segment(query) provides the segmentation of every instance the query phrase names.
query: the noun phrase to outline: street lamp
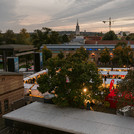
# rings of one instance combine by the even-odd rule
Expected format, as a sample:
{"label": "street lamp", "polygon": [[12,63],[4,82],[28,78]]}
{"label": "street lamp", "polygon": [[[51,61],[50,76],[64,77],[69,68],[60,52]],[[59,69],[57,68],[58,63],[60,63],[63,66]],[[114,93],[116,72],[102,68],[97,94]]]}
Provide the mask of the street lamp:
{"label": "street lamp", "polygon": [[87,91],[86,87],[85,89],[84,87],[83,92],[86,93]]}

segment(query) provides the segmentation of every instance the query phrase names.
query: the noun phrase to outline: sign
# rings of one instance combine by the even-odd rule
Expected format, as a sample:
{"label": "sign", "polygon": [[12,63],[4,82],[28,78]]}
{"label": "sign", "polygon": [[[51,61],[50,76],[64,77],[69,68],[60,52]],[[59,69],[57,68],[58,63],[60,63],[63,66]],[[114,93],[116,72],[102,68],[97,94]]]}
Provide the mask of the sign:
{"label": "sign", "polygon": [[40,53],[40,69],[43,69],[43,56],[41,52]]}
{"label": "sign", "polygon": [[19,61],[18,57],[14,57],[14,68],[15,72],[19,72]]}

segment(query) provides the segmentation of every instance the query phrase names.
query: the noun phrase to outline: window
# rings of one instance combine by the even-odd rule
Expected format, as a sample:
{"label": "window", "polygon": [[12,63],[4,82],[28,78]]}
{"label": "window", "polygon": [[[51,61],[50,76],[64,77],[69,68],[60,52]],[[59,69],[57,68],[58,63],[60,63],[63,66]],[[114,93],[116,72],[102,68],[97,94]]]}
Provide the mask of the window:
{"label": "window", "polygon": [[4,101],[4,108],[5,112],[8,111],[9,107],[8,102],[9,104],[8,99],[7,99],[5,100]]}
{"label": "window", "polygon": [[5,81],[5,79],[4,77],[0,79],[0,81],[3,81],[1,82]]}
{"label": "window", "polygon": [[0,115],[2,113],[2,109],[1,102],[0,103]]}

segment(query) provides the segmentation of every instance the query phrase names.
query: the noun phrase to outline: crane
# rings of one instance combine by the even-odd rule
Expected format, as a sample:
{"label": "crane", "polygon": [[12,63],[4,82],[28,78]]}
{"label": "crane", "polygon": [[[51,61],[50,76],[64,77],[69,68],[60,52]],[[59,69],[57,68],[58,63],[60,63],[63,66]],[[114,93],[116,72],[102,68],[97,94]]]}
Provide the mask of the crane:
{"label": "crane", "polygon": [[111,20],[111,16],[109,19],[110,20],[102,21],[103,23],[107,23],[108,21],[109,25],[109,31],[111,31],[111,28],[112,22],[115,22]]}

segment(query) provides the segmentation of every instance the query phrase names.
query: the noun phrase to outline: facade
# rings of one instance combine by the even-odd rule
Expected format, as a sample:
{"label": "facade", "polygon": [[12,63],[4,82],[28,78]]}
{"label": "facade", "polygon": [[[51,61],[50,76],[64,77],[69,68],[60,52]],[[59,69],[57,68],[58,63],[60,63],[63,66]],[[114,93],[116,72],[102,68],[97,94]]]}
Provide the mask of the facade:
{"label": "facade", "polygon": [[[51,50],[54,57],[57,56],[58,52],[59,54],[61,50],[63,52],[65,56],[70,53],[71,54],[75,53],[76,49],[80,48],[82,46],[86,49],[88,54],[89,54],[89,59],[90,57],[91,61],[94,61],[99,64],[100,56],[101,49],[102,50],[106,48],[108,48],[110,52],[111,58],[113,55],[113,53],[112,53],[114,49],[116,44],[89,44],[91,45],[87,44],[80,44],[82,45],[75,43],[77,44],[70,45],[72,44],[60,44],[62,45],[56,44],[47,44],[46,47]],[[130,45],[133,50],[134,53],[134,45]],[[44,46],[40,47],[43,48],[43,47]]]}
{"label": "facade", "polygon": [[1,72],[0,77],[0,116],[14,109],[15,107],[14,108],[15,104],[18,108],[17,104],[18,105],[22,105],[18,103],[22,103],[19,101],[22,100],[24,97],[24,91],[23,76],[22,74],[12,73]]}
{"label": "facade", "polygon": [[77,45],[75,44],[80,45],[86,44],[85,43],[85,41],[84,36],[76,36],[71,42],[70,41],[68,45]]}
{"label": "facade", "polygon": [[76,31],[76,34],[77,36],[80,35],[80,29],[79,24],[77,19]]}

